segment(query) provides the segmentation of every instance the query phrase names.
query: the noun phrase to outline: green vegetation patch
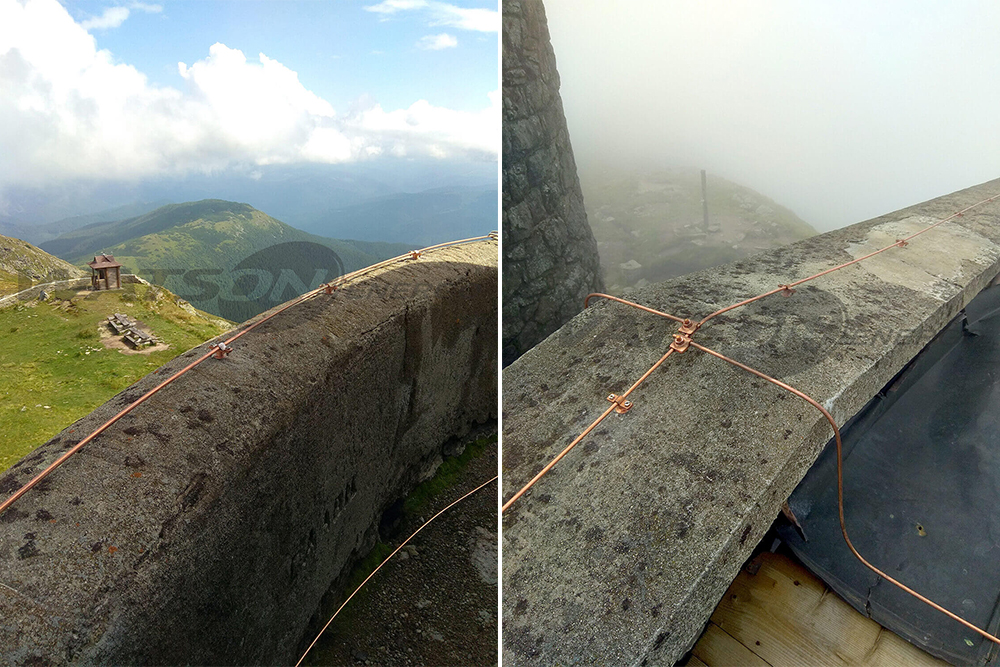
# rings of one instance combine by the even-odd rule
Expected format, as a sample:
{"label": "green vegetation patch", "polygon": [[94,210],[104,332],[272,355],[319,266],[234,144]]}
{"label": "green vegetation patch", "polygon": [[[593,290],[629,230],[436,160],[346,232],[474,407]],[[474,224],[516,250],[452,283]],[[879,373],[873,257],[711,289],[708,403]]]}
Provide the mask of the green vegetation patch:
{"label": "green vegetation patch", "polygon": [[0,296],[16,293],[19,289],[19,279],[16,274],[0,269]]}
{"label": "green vegetation patch", "polygon": [[70,301],[75,298],[79,295],[77,290],[66,289],[64,290],[57,290],[52,293],[53,297],[59,300]]}
{"label": "green vegetation patch", "polygon": [[[0,309],[0,425],[0,472],[118,393],[176,356],[224,331],[215,319],[198,314],[193,315],[178,306],[170,293],[143,285],[130,285],[128,290],[95,293],[69,301],[56,299],[45,303],[33,302]],[[140,321],[170,348],[148,354],[128,354],[104,347],[100,334],[107,317],[117,312],[124,313]]]}
{"label": "green vegetation patch", "polygon": [[478,439],[468,444],[462,454],[444,460],[434,477],[419,484],[404,502],[403,507],[404,516],[419,516],[425,512],[433,501],[455,484],[470,461],[482,455],[489,444],[496,442],[498,436],[494,435]]}

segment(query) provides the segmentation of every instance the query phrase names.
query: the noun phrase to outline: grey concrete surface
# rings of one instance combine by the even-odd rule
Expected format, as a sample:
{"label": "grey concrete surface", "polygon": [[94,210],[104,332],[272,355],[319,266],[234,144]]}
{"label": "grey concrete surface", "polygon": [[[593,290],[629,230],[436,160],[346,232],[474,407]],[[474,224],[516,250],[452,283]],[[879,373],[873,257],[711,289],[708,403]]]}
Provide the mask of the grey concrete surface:
{"label": "grey concrete surface", "polygon": [[[503,517],[503,657],[505,665],[603,664],[612,665],[672,664],[691,647],[730,582],[833,432],[820,412],[792,394],[692,348],[667,360],[632,396],[633,410],[605,420]],[[1000,271],[1000,199],[869,260],[805,284],[791,297],[774,296],[718,317],[694,335],[695,340],[799,388],[823,403],[843,425]],[[605,300],[579,315],[503,371],[503,497],[507,499],[607,407],[606,395],[624,391],[668,349],[675,323]],[[941,217],[1000,192],[999,179],[744,260],[645,288],[632,295],[634,301],[681,316],[698,316],[875,250]]]}
{"label": "grey concrete surface", "polygon": [[[350,563],[373,545],[381,512],[438,467],[442,449],[477,425],[497,418],[497,242],[488,241],[436,251],[289,310],[239,339],[226,360],[208,359],[108,429],[0,517],[0,663],[19,665],[103,664],[294,664],[304,630],[325,591]],[[208,348],[208,342],[155,371],[32,453],[0,478],[0,495],[5,497],[108,418]]]}

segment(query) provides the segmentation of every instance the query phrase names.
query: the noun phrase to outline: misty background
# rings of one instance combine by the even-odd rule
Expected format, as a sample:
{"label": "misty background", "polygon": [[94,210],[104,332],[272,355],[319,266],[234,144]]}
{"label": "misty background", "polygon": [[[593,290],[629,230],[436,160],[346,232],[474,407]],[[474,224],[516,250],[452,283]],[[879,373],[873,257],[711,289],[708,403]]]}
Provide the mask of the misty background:
{"label": "misty background", "polygon": [[1000,38],[1000,4],[985,2],[842,2],[832,3],[641,0],[613,3],[592,0],[544,0],[561,81],[561,93],[573,148],[583,181],[598,179],[604,169],[650,171],[676,167],[702,168],[760,192],[793,211],[821,232],[838,228],[1000,176]]}

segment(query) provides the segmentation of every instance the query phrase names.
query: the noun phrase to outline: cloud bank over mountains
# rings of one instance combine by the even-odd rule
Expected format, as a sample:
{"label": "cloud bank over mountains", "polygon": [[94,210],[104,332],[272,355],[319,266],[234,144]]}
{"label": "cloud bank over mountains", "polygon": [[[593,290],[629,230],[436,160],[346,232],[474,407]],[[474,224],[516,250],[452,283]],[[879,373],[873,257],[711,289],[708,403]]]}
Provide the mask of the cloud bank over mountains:
{"label": "cloud bank over mountains", "polygon": [[379,14],[386,20],[391,16],[404,12],[416,12],[426,16],[430,25],[434,26],[439,25],[480,32],[498,32],[500,24],[498,11],[482,8],[462,8],[452,4],[433,0],[384,0],[374,5],[366,6],[364,10]]}
{"label": "cloud bank over mountains", "polygon": [[[340,112],[300,83],[297,73],[262,53],[255,58],[220,43],[212,45],[206,58],[190,64],[177,63],[183,89],[153,85],[137,68],[117,61],[109,51],[100,49],[85,25],[97,29],[119,25],[127,18],[127,10],[79,23],[55,0],[0,0],[0,185],[30,186],[79,177],[124,180],[222,170],[234,165],[263,165],[307,162],[331,164],[373,159],[381,155],[484,161],[497,161],[500,132],[500,103],[498,90],[490,93],[479,112],[455,111],[418,100],[405,109],[387,110],[368,98]],[[451,17],[479,25],[476,13]],[[445,12],[443,3],[424,3],[429,11]],[[159,6],[134,3],[136,9],[155,12]]]}

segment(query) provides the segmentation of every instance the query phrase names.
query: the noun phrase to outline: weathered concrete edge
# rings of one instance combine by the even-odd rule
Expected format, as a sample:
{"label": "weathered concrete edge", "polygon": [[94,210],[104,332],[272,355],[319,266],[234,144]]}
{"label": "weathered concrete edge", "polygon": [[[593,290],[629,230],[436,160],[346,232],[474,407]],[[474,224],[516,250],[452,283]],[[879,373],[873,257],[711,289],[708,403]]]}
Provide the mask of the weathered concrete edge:
{"label": "weathered concrete edge", "polygon": [[[684,600],[661,626],[662,637],[640,642],[646,647],[627,656],[619,654],[623,662],[642,662],[671,663],[689,649],[736,570],[770,523],[750,517],[773,517],[779,504],[795,486],[827,439],[825,421],[817,414],[809,437],[802,439],[797,455],[790,457],[779,473],[757,498],[751,510],[745,513],[749,533],[741,536],[733,532],[708,561],[700,576],[689,582]],[[853,414],[919,351],[924,344],[997,274],[1000,264],[995,259],[969,277],[951,296],[929,312],[923,321],[899,339],[890,350],[840,388],[831,404],[836,418],[841,423]],[[949,202],[958,196],[974,190],[995,189],[1000,183],[993,182],[914,206],[841,230],[810,239],[785,249],[758,255],[738,263],[751,273],[755,263],[772,256],[796,254],[796,246],[814,248],[823,243],[830,244],[830,258],[841,256],[844,245],[861,240],[874,227],[916,215],[947,215],[957,208]],[[529,376],[532,368],[544,355],[557,353],[555,346],[562,336],[558,333],[505,371],[505,390],[504,410],[516,416],[523,399],[507,392],[519,389],[517,379]],[[672,284],[686,281],[679,280],[652,287],[633,297],[640,302],[654,304]],[[952,224],[975,231],[997,243],[1000,239],[998,229],[986,229],[982,223],[959,219]],[[584,313],[563,328],[577,330],[573,337],[578,339],[588,322],[597,323],[602,317],[594,313]],[[523,471],[517,469],[516,474],[505,476],[505,498],[523,481]],[[518,665],[526,656],[514,652],[505,644],[505,660]],[[793,275],[772,275],[769,286],[804,274]],[[580,655],[561,654],[557,661],[569,662],[587,659]],[[693,282],[711,280],[714,270],[700,273]],[[505,622],[512,610],[505,594]],[[722,306],[724,302],[706,306]]]}
{"label": "weathered concrete edge", "polygon": [[[60,469],[43,488],[28,494],[0,520],[0,640],[3,664],[127,663],[266,664],[294,661],[302,631],[328,586],[355,557],[370,548],[382,509],[435,469],[447,440],[496,417],[497,243],[485,242],[441,250],[360,282],[326,300],[318,299],[281,315],[239,341],[237,352],[223,362],[210,360],[115,425]],[[77,439],[215,342],[211,341],[177,358],[71,426],[0,478],[5,496]],[[159,425],[177,418],[182,434]],[[266,492],[280,490],[287,484],[287,498]]]}

